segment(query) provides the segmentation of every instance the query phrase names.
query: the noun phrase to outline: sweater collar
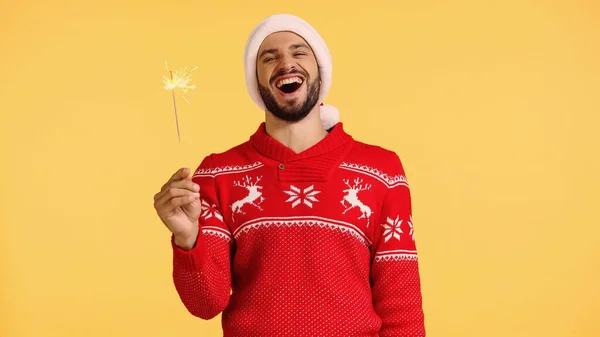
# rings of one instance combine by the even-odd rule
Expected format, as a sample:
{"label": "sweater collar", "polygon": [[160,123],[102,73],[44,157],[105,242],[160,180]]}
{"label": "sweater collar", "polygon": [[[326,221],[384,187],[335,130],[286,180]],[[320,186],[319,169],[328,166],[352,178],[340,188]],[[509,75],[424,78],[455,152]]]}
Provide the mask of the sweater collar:
{"label": "sweater collar", "polygon": [[346,133],[343,127],[343,123],[339,122],[331,129],[326,137],[311,147],[299,153],[295,152],[266,133],[265,123],[262,122],[254,134],[250,138],[251,145],[259,152],[265,156],[281,163],[285,163],[317,156],[325,154],[343,145],[353,139],[350,135]]}

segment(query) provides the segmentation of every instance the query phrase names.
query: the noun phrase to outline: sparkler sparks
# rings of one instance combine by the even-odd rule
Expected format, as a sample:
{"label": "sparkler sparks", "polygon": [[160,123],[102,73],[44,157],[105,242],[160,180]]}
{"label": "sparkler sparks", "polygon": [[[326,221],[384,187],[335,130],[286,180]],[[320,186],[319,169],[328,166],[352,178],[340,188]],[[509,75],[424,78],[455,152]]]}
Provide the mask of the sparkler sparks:
{"label": "sparkler sparks", "polygon": [[[189,69],[186,67],[178,70],[174,73],[170,70],[166,61],[165,60],[165,65],[167,73],[163,78],[163,85],[165,90],[172,92],[172,96],[175,115],[177,131],[179,143],[181,143],[176,100],[175,91],[178,89],[182,91],[183,93],[187,93],[190,89],[195,89],[195,85],[190,84],[191,80],[192,72],[198,68],[196,67]],[[183,99],[189,104],[190,104],[189,100],[182,94]]]}
{"label": "sparkler sparks", "polygon": [[[195,89],[195,85],[190,85],[191,80],[192,72],[199,67],[194,67],[188,70],[187,67],[178,70],[174,73],[170,70],[169,70],[167,62],[165,60],[166,71],[167,69],[167,75],[163,76],[163,84],[165,90],[170,90],[181,89],[183,93],[187,93],[191,89]],[[189,105],[189,101],[183,96],[186,101]]]}

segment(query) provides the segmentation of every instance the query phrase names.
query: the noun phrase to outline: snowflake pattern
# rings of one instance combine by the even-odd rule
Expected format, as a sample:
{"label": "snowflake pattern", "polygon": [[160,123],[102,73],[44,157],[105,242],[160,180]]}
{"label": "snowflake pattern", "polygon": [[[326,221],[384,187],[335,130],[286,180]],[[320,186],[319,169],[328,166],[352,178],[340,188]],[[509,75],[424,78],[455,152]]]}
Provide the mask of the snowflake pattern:
{"label": "snowflake pattern", "polygon": [[413,227],[412,214],[409,218],[408,224],[410,229],[409,234],[414,242],[415,240]]}
{"label": "snowflake pattern", "polygon": [[201,215],[206,221],[214,216],[217,220],[223,221],[223,218],[221,214],[215,209],[216,205],[217,204],[214,204],[210,205],[206,200],[202,199],[201,204]]}
{"label": "snowflake pattern", "polygon": [[394,238],[398,240],[400,240],[400,236],[403,232],[400,227],[402,220],[399,219],[398,215],[395,220],[388,217],[387,218],[386,224],[381,224],[384,228],[384,232],[383,233],[384,237],[384,241],[387,242],[392,238]]}
{"label": "snowflake pattern", "polygon": [[314,185],[307,187],[302,190],[294,185],[290,185],[290,190],[283,192],[291,196],[285,202],[292,202],[292,209],[302,203],[307,206],[311,208],[313,207],[313,202],[318,202],[319,200],[315,196],[321,192],[314,189]]}

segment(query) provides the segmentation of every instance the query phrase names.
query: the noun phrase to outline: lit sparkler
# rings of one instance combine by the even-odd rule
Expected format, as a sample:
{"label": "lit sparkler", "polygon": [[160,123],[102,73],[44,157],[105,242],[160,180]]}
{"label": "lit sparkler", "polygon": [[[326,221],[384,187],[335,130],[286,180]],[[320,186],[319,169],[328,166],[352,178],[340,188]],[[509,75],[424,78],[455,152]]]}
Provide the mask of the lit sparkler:
{"label": "lit sparkler", "polygon": [[[182,69],[178,70],[174,73],[169,69],[166,60],[165,62],[166,69],[167,71],[167,75],[163,76],[163,81],[164,89],[172,91],[172,96],[178,137],[179,143],[181,143],[176,100],[175,90],[179,89],[185,94],[191,89],[195,89],[195,85],[190,85],[191,79],[191,73],[198,68],[194,67],[188,70],[187,67]],[[189,100],[182,94],[183,99],[189,104]]]}

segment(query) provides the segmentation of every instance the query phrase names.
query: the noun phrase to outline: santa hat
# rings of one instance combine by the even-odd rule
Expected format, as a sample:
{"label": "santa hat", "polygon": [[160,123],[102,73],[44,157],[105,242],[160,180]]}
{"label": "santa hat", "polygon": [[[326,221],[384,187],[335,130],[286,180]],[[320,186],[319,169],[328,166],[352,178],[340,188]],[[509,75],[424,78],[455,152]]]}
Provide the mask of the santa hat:
{"label": "santa hat", "polygon": [[332,67],[331,56],[328,48],[323,39],[313,27],[301,18],[287,14],[277,14],[268,17],[258,24],[251,33],[245,47],[244,59],[245,67],[245,73],[247,88],[251,97],[261,110],[265,110],[266,108],[259,92],[258,83],[256,76],[256,63],[258,50],[266,37],[275,32],[287,31],[295,33],[302,37],[311,47],[319,66],[321,81],[321,89],[319,95],[320,113],[322,124],[325,129],[329,129],[339,122],[339,110],[333,106],[323,103],[331,85],[332,79]]}

